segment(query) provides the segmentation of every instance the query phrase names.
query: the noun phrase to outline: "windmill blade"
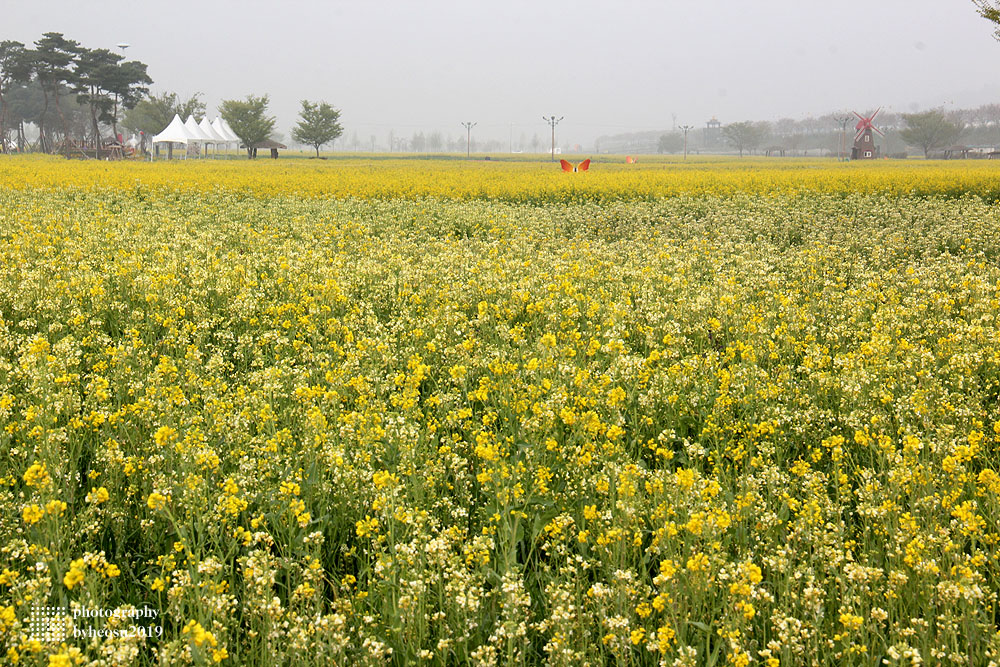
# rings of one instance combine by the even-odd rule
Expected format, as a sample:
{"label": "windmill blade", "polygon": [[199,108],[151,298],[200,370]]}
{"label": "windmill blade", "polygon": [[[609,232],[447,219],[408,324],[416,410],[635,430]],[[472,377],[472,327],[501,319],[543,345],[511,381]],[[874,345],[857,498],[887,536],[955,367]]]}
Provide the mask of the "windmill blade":
{"label": "windmill blade", "polygon": [[869,120],[869,122],[873,121],[878,114],[881,110],[881,107],[880,107],[876,109],[876,110],[868,120]]}
{"label": "windmill blade", "polygon": [[589,169],[590,163],[591,162],[589,158],[580,163],[577,170],[580,171],[586,171]]}
{"label": "windmill blade", "polygon": [[852,111],[853,114],[863,121],[867,120],[865,117],[855,111]]}
{"label": "windmill blade", "polygon": [[560,160],[561,167],[564,172],[570,172],[574,171],[573,165],[564,159]]}
{"label": "windmill blade", "polygon": [[872,129],[879,134],[884,137],[887,136],[881,130],[874,126],[872,126]]}
{"label": "windmill blade", "polygon": [[856,134],[854,140],[854,142],[856,142],[861,138],[864,133],[864,129],[862,127]]}

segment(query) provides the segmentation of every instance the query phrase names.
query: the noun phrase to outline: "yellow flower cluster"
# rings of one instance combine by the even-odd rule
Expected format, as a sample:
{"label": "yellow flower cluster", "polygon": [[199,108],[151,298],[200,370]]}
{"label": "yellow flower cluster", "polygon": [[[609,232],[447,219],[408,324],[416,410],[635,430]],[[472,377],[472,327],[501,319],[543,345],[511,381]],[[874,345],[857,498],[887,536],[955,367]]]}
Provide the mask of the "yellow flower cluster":
{"label": "yellow flower cluster", "polygon": [[380,159],[352,156],[326,161],[286,160],[276,162],[197,160],[147,163],[79,161],[71,163],[60,157],[34,156],[11,159],[0,156],[0,188],[21,190],[42,188],[81,191],[111,188],[142,198],[155,198],[181,192],[196,196],[229,192],[261,197],[277,197],[405,199],[423,198],[523,202],[589,202],[613,200],[645,200],[682,195],[730,196],[748,194],[796,196],[809,193],[844,194],[941,195],[958,196],[971,193],[994,200],[1000,196],[994,165],[988,161],[943,161],[903,160],[843,163],[822,159],[775,160],[766,158],[731,159],[692,156],[687,160],[651,156],[638,164],[626,164],[621,156],[598,156],[587,173],[564,174],[556,163],[507,159],[483,161]]}
{"label": "yellow flower cluster", "polygon": [[86,562],[82,559],[75,559],[71,564],[69,569],[63,578],[63,582],[67,589],[72,589],[84,581],[86,568]]}

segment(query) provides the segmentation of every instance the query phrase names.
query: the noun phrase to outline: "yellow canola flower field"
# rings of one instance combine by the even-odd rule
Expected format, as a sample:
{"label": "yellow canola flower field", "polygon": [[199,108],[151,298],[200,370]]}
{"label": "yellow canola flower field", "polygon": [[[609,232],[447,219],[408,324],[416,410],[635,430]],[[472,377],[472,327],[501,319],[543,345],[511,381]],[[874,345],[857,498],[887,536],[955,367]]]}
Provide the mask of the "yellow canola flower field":
{"label": "yellow canola flower field", "polygon": [[463,200],[484,198],[525,203],[650,199],[681,195],[707,195],[726,196],[742,193],[793,195],[797,193],[927,195],[959,196],[972,193],[992,201],[1000,198],[1000,163],[988,160],[966,161],[885,160],[842,163],[820,159],[800,159],[691,157],[687,160],[651,156],[637,164],[625,165],[623,157],[599,156],[590,171],[565,175],[554,162],[487,160],[396,159],[389,157],[348,157],[324,161],[300,159],[278,160],[185,160],[142,162],[67,161],[60,157],[30,157],[4,160],[0,155],[0,189],[68,188],[79,189],[110,188],[136,191],[154,196],[169,191],[200,193],[218,191],[241,192],[257,196],[396,198],[430,197]]}
{"label": "yellow canola flower field", "polygon": [[[633,170],[597,163],[589,174],[551,174],[550,165],[431,162],[97,164],[31,158],[0,161],[0,656],[19,665],[410,665],[734,665],[989,664],[1000,659],[997,615],[1000,497],[1000,219],[989,163],[844,165],[787,161],[660,163]],[[29,619],[35,606],[56,607],[57,628],[121,630],[101,638],[38,632]],[[112,618],[72,617],[82,609],[118,611]],[[128,614],[146,607],[158,615],[133,625]]]}

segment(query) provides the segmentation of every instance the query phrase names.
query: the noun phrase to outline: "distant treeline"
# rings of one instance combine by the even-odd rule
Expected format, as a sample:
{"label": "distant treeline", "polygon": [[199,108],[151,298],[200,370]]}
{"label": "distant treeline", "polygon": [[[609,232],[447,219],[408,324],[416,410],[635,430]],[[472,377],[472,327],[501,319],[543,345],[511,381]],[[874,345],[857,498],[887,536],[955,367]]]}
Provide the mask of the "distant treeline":
{"label": "distant treeline", "polygon": [[[747,149],[751,154],[783,151],[787,154],[838,154],[842,149],[842,140],[846,144],[848,153],[854,137],[854,128],[858,118],[850,113],[830,113],[801,120],[786,118],[773,122],[762,121],[712,125],[705,124],[688,132],[688,151],[693,152],[736,152],[737,148],[727,136],[726,129],[729,125],[751,126],[752,130],[744,135],[750,140]],[[957,141],[967,145],[990,147],[1000,145],[1000,104],[988,104],[976,108],[940,111],[949,122],[962,129]],[[680,130],[663,130],[620,134],[598,137],[595,149],[601,153],[681,153],[684,148],[684,136]],[[876,118],[875,125],[886,135],[875,137],[883,155],[899,155],[907,152],[908,146],[899,133],[907,127],[906,114],[882,111]]]}
{"label": "distant treeline", "polygon": [[[120,127],[137,134],[144,150],[149,137],[164,128],[174,116],[204,115],[206,107],[197,94],[185,100],[170,92],[150,96],[147,65],[106,48],[89,48],[56,32],[47,32],[30,46],[11,40],[0,41],[0,148],[1,152],[99,150],[118,141]],[[831,113],[816,117],[753,122],[711,123],[688,130],[686,147],[689,152],[727,152],[799,155],[848,153],[857,119],[853,114]],[[529,138],[523,131],[516,138],[512,131],[507,141],[419,131],[408,138],[390,132],[388,137],[361,136],[354,131],[339,144],[340,149],[419,152],[512,151],[539,152],[549,146],[536,132]],[[967,146],[988,147],[1000,146],[1000,104],[988,104],[976,108],[938,111],[948,125],[946,135]],[[597,138],[594,148],[598,153],[679,153],[685,150],[685,136],[679,129],[616,134]],[[928,154],[935,146],[922,142],[903,141],[908,120],[917,114],[880,113],[875,124],[886,135],[875,137],[882,155],[905,155],[912,146]],[[562,150],[577,152],[583,147],[562,142]],[[123,52],[127,45],[116,47]]]}

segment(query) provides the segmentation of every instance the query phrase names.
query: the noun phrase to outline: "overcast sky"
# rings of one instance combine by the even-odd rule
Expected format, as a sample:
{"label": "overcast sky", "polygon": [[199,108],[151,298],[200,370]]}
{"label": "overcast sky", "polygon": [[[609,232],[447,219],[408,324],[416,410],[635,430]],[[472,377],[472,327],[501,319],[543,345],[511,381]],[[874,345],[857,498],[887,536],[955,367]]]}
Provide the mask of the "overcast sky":
{"label": "overcast sky", "polygon": [[476,135],[507,140],[513,123],[513,138],[550,135],[541,115],[565,116],[558,129],[560,141],[588,144],[597,136],[629,131],[670,129],[673,123],[701,126],[714,115],[722,122],[802,118],[831,111],[883,107],[899,112],[935,106],[964,107],[1000,101],[1000,43],[992,38],[992,25],[977,15],[971,0],[754,0],[492,0],[337,0],[233,1],[18,0],[4,3],[0,37],[30,43],[46,31],[58,31],[92,49],[128,42],[127,57],[148,63],[154,92],[202,93],[214,117],[219,100],[267,93],[280,130],[287,136],[302,99],[325,100],[342,109],[346,139],[355,131],[366,144],[374,134],[383,145],[390,130],[405,138],[420,130],[462,135],[461,121],[477,121]]}

